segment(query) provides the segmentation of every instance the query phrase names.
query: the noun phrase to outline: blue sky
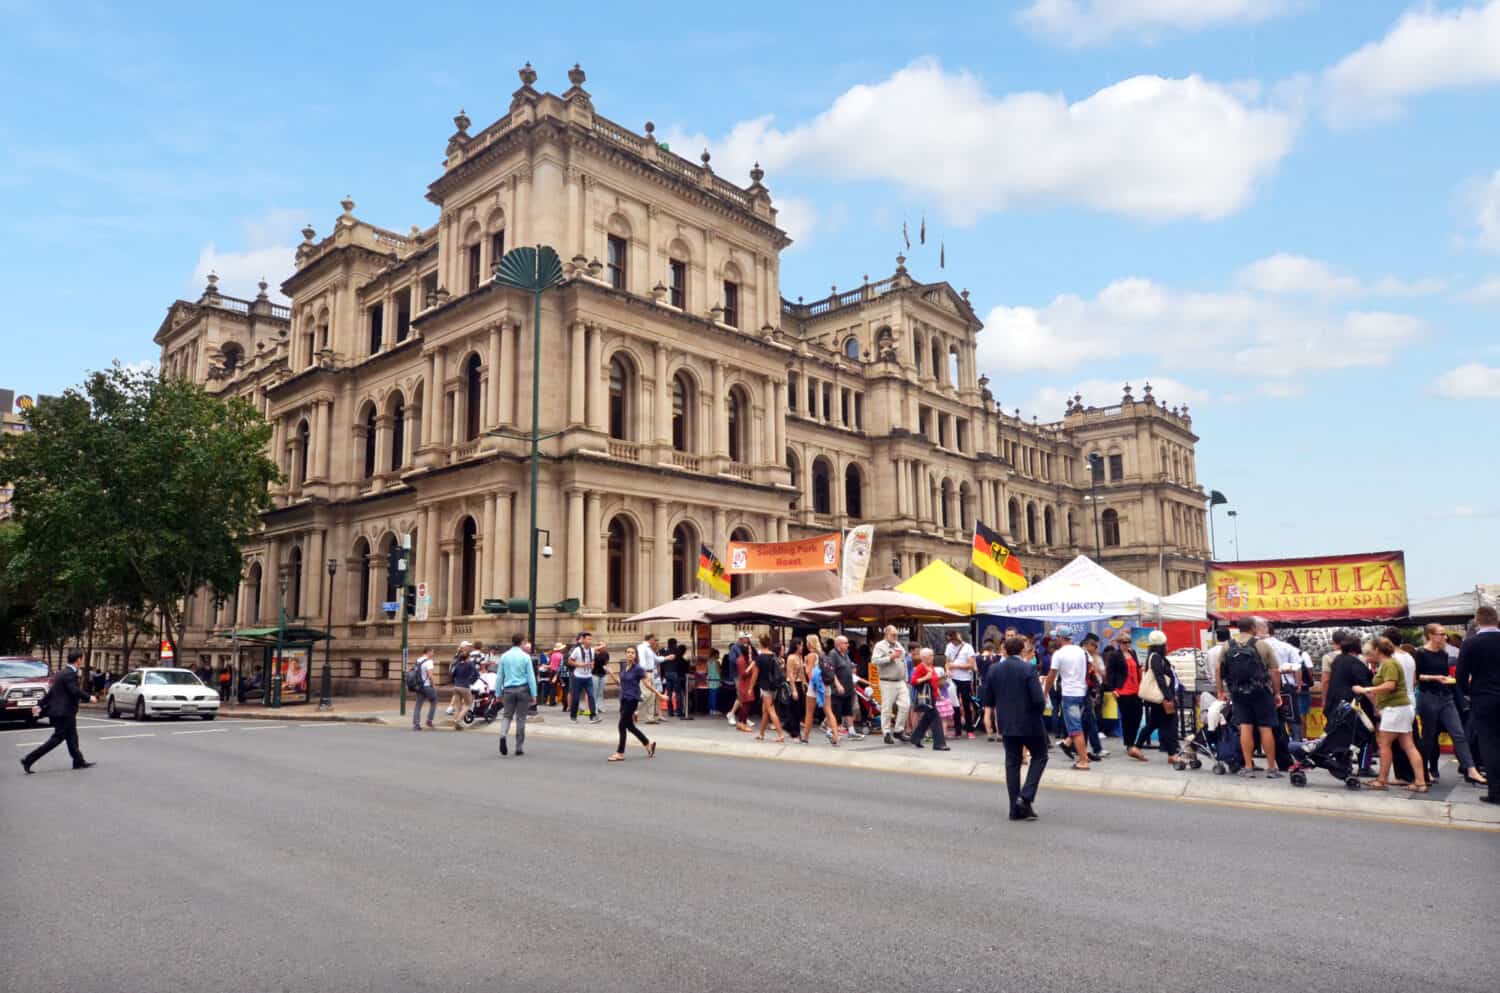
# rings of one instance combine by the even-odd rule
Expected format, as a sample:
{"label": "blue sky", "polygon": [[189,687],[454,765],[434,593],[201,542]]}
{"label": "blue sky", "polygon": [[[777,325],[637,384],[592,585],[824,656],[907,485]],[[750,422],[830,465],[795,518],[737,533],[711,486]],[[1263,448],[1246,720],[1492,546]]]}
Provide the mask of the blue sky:
{"label": "blue sky", "polygon": [[[782,292],[812,298],[891,273],[904,222],[930,236],[909,253],[913,273],[968,288],[985,323],[981,360],[1005,406],[1054,420],[1074,390],[1099,406],[1117,401],[1124,381],[1193,408],[1201,482],[1226,493],[1237,510],[1244,558],[1403,548],[1418,597],[1500,580],[1500,475],[1494,455],[1500,384],[1500,0],[1421,4],[1328,0],[1042,0],[981,4],[594,5],[584,8],[427,4],[152,4],[147,7],[0,0],[0,288],[11,312],[0,384],[24,392],[55,392],[109,361],[153,359],[151,336],[173,298],[196,296],[210,267],[233,294],[253,295],[256,276],[285,277],[303,222],[326,232],[347,193],[364,219],[399,230],[436,219],[424,197],[460,106],[482,127],[504,112],[521,62],[532,61],[546,89],[566,89],[565,69],[580,61],[599,112],[639,131],[646,120],[689,157],[706,145],[720,174],[739,180],[757,158],[797,244],[782,257]],[[1219,553],[1235,552],[1221,507]]]}

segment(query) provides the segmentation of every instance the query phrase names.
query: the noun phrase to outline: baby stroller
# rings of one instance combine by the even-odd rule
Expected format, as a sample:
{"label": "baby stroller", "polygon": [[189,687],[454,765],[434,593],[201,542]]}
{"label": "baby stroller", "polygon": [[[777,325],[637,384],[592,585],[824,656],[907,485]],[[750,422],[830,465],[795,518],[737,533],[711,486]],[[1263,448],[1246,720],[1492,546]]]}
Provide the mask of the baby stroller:
{"label": "baby stroller", "polygon": [[1222,775],[1242,765],[1236,728],[1231,721],[1230,705],[1206,693],[1200,696],[1200,710],[1202,721],[1194,733],[1187,741],[1182,751],[1190,757],[1186,765],[1178,763],[1174,766],[1180,771],[1186,768],[1201,769],[1204,758],[1214,762],[1213,772]]}
{"label": "baby stroller", "polygon": [[473,705],[463,713],[462,720],[465,725],[471,725],[477,721],[492,723],[499,715],[502,704],[500,697],[487,681],[479,680],[473,686]]}
{"label": "baby stroller", "polygon": [[1360,788],[1357,757],[1373,736],[1374,725],[1362,710],[1346,701],[1339,704],[1327,722],[1324,735],[1319,739],[1291,743],[1293,763],[1289,771],[1289,780],[1294,787],[1307,786],[1307,769],[1320,767],[1342,781],[1349,790]]}
{"label": "baby stroller", "polygon": [[874,734],[879,733],[882,726],[880,708],[874,699],[874,693],[869,683],[862,681],[855,686],[855,695],[859,712],[855,723],[864,727],[868,733]]}

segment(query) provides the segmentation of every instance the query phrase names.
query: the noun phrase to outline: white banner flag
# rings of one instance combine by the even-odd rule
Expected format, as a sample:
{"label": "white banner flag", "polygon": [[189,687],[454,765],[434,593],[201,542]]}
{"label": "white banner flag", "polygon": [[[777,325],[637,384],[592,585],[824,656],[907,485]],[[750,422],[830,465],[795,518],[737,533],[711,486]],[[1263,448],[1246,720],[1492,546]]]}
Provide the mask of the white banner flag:
{"label": "white banner flag", "polygon": [[841,597],[862,592],[866,578],[872,551],[874,525],[861,525],[847,531],[844,541],[841,583]]}

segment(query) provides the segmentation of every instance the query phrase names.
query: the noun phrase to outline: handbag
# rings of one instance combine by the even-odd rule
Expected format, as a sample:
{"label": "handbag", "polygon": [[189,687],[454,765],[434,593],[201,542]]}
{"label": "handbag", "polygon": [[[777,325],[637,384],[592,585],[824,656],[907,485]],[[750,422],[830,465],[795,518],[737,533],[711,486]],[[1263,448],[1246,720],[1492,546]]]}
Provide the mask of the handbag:
{"label": "handbag", "polygon": [[945,719],[952,717],[954,710],[953,700],[945,694],[939,694],[936,701],[936,708],[940,717]]}
{"label": "handbag", "polygon": [[1165,695],[1158,682],[1155,671],[1148,666],[1141,677],[1138,692],[1139,698],[1143,701],[1150,704],[1160,704],[1165,700]]}
{"label": "handbag", "polygon": [[918,709],[924,710],[931,709],[933,705],[933,693],[930,682],[925,679],[916,687],[914,702],[914,706]]}

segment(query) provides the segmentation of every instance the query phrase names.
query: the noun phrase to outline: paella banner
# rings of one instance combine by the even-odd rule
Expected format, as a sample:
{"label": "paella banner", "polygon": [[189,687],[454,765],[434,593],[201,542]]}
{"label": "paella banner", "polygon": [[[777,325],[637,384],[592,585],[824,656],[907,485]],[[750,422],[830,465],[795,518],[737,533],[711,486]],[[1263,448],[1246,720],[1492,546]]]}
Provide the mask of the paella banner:
{"label": "paella banner", "polygon": [[725,571],[731,575],[817,571],[833,571],[839,568],[842,537],[838,532],[795,541],[758,543],[730,541],[728,545],[728,566]]}
{"label": "paella banner", "polygon": [[1207,575],[1207,614],[1212,620],[1227,621],[1249,615],[1282,621],[1317,620],[1381,620],[1401,617],[1407,613],[1407,586],[1402,551],[1389,551],[1356,555],[1309,558],[1208,563]]}

